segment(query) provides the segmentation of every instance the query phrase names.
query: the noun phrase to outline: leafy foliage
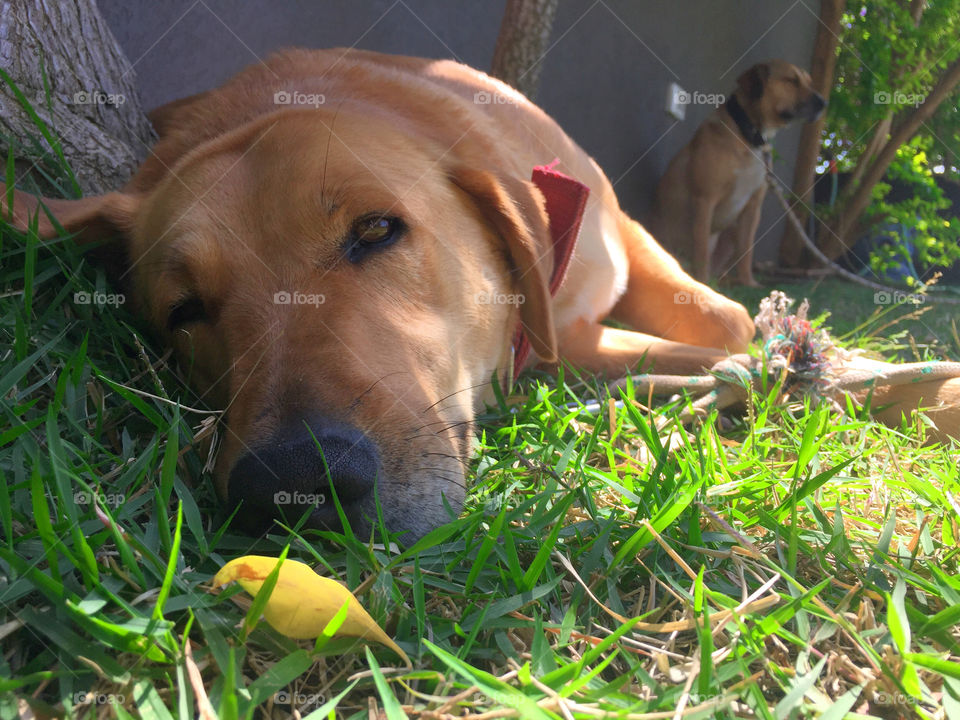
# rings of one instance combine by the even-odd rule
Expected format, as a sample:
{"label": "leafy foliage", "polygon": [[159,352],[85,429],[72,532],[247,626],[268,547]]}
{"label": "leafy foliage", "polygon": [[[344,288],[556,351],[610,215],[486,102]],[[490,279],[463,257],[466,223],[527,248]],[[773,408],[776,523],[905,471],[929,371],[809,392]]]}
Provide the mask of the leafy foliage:
{"label": "leafy foliage", "polygon": [[[834,82],[827,113],[827,129],[823,144],[824,156],[835,157],[840,172],[856,169],[878,127],[891,112],[894,125],[923,102],[944,69],[960,55],[960,0],[934,0],[928,4],[917,25],[910,16],[910,4],[901,0],[874,0],[852,5],[843,17]],[[921,263],[947,267],[960,257],[960,223],[937,181],[960,181],[960,115],[955,96],[941,105],[912,141],[900,148],[897,158],[887,173],[887,179],[901,183],[911,197],[889,200],[890,183],[880,183],[874,190],[874,199],[863,220],[871,226],[894,223],[908,229]],[[871,262],[878,273],[903,258],[907,238],[900,234],[898,247],[878,250]]]}

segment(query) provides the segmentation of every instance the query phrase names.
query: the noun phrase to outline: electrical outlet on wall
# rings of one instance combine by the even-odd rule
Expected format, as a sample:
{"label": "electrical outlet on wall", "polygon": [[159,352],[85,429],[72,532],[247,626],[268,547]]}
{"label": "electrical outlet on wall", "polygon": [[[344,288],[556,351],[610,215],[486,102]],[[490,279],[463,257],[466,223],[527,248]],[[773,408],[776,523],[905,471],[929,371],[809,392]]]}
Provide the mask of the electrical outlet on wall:
{"label": "electrical outlet on wall", "polygon": [[684,120],[686,107],[688,103],[689,94],[675,82],[670,82],[667,88],[666,112],[677,120]]}

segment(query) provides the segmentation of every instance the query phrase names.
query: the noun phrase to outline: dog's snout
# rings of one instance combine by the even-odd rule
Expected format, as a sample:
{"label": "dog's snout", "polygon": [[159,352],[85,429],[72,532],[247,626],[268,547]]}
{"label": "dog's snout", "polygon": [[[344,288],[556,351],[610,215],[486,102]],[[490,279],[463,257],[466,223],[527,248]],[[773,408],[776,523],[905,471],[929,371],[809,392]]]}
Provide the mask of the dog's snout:
{"label": "dog's snout", "polygon": [[351,523],[363,521],[360,514],[363,501],[374,493],[380,468],[380,459],[374,443],[361,431],[349,425],[320,416],[312,416],[287,423],[271,436],[241,456],[230,471],[228,490],[230,506],[240,506],[235,520],[248,530],[262,531],[277,517],[293,523],[309,512],[308,527],[336,528],[340,525],[333,492]]}
{"label": "dog's snout", "polygon": [[823,111],[828,103],[820,93],[813,92],[806,101],[803,115],[810,121],[817,119]]}

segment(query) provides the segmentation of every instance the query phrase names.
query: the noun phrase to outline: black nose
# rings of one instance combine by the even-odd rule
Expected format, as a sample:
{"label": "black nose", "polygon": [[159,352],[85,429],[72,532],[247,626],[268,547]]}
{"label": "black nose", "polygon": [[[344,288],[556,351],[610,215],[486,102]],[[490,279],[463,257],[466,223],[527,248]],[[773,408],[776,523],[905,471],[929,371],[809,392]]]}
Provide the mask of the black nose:
{"label": "black nose", "polygon": [[339,529],[341,525],[333,497],[333,490],[352,526],[364,523],[363,507],[371,505],[380,466],[379,456],[373,442],[357,428],[323,416],[315,415],[285,423],[272,437],[242,455],[231,470],[228,486],[228,500],[231,507],[238,507],[235,524],[249,532],[259,533],[268,528],[275,517],[293,524],[309,512],[307,527]]}
{"label": "black nose", "polygon": [[803,106],[800,110],[799,114],[806,120],[811,122],[817,119],[828,103],[820,94],[814,92],[804,101]]}

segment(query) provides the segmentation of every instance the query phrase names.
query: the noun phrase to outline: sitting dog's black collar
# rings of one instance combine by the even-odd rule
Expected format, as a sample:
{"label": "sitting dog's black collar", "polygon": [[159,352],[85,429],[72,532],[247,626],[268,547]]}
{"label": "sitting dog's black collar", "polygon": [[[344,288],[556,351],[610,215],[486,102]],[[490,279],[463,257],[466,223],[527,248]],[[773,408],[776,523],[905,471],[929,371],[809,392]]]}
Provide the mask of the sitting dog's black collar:
{"label": "sitting dog's black collar", "polygon": [[731,95],[725,104],[725,108],[739,129],[745,140],[751,145],[755,147],[761,147],[767,143],[760,131],[749,118],[743,108],[734,95]]}

